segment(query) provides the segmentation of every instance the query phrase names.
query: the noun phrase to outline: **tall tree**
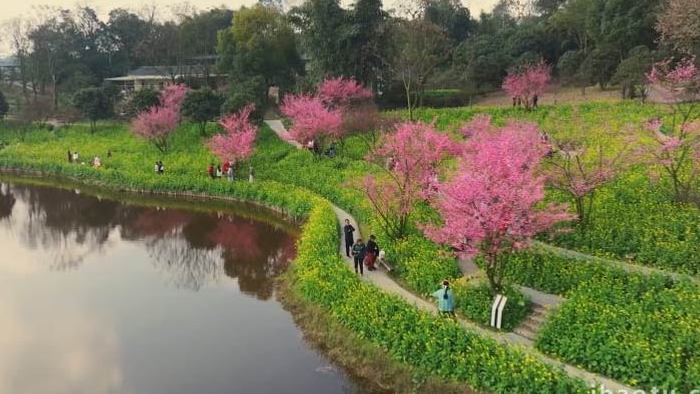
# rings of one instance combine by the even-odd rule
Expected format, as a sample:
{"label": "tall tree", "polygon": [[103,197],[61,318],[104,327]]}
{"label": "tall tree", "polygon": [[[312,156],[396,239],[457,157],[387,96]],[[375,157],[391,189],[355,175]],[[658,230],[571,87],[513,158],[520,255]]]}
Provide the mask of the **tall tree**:
{"label": "tall tree", "polygon": [[693,0],[666,0],[663,10],[659,13],[656,28],[660,32],[662,41],[679,51],[696,55],[700,57],[700,2]]}
{"label": "tall tree", "polygon": [[550,205],[542,209],[538,208],[544,198],[544,177],[537,174],[539,164],[548,149],[541,141],[535,125],[520,123],[511,123],[498,131],[482,122],[473,130],[461,156],[459,169],[453,178],[437,185],[438,192],[433,202],[442,219],[441,225],[426,226],[426,234],[435,241],[448,245],[464,256],[471,257],[479,255],[484,258],[486,274],[494,295],[503,291],[503,278],[506,271],[507,260],[502,257],[516,250],[525,248],[536,234],[546,230],[558,222],[572,218],[563,207]]}
{"label": "tall tree", "polygon": [[290,19],[295,27],[299,32],[304,53],[308,56],[311,75],[316,82],[329,75],[334,76],[351,75],[354,71],[350,54],[352,31],[352,23],[350,12],[341,7],[339,0],[307,0],[300,6],[293,8],[290,12]]}
{"label": "tall tree", "polygon": [[383,61],[386,46],[384,42],[388,39],[387,23],[388,14],[382,10],[382,0],[356,0],[351,15],[352,20],[350,40],[350,61],[352,69],[350,74],[363,84],[376,91],[381,89],[386,77],[386,68]]}
{"label": "tall tree", "polygon": [[450,49],[447,38],[441,28],[430,22],[420,19],[395,21],[393,28],[393,47],[387,62],[395,80],[399,81],[403,86],[406,99],[406,103],[409,113],[409,119],[413,120],[413,111],[420,104],[420,100],[427,81],[434,73],[437,67],[445,61],[450,55]]}
{"label": "tall tree", "polygon": [[231,83],[231,88],[235,90],[239,84],[250,78],[256,78],[263,83],[253,86],[255,96],[259,98],[259,102],[266,103],[268,88],[274,85],[278,86],[284,91],[294,84],[296,76],[304,72],[303,62],[297,50],[295,35],[285,15],[275,8],[259,5],[249,8],[242,8],[234,14],[233,25],[230,29],[222,31],[219,35],[218,50],[220,56],[218,69],[229,74]]}

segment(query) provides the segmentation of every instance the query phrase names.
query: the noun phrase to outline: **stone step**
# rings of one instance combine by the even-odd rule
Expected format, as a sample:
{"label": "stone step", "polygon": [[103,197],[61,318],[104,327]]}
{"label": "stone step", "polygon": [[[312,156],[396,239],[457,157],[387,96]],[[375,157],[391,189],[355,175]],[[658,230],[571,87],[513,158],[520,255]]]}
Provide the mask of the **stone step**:
{"label": "stone step", "polygon": [[534,341],[536,337],[536,333],[524,328],[521,326],[512,331],[516,334],[528,339],[532,341]]}

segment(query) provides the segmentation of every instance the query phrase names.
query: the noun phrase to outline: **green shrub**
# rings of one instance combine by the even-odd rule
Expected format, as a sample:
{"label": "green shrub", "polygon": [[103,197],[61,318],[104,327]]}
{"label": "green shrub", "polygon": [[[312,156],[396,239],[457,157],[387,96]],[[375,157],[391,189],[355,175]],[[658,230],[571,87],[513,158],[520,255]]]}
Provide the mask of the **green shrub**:
{"label": "green shrub", "polygon": [[391,295],[386,294],[373,286],[359,280],[337,256],[337,239],[333,232],[337,225],[333,211],[327,204],[319,204],[313,210],[305,226],[298,248],[298,256],[294,264],[295,287],[304,297],[321,305],[351,330],[361,337],[385,348],[395,359],[409,363],[425,373],[433,373],[444,378],[466,382],[474,388],[497,393],[512,393],[519,392],[566,393],[587,392],[584,384],[526,354],[462,328],[457,322],[422,312]]}
{"label": "green shrub", "polygon": [[[491,310],[494,299],[491,293],[488,283],[481,281],[476,281],[476,283],[469,283],[465,284],[457,283],[453,286],[455,291],[457,310],[469,319],[478,323],[484,326],[490,326]],[[531,303],[529,299],[513,287],[506,285],[504,294],[508,299],[503,312],[502,331],[511,331],[518,326],[531,310]]]}
{"label": "green shrub", "polygon": [[599,278],[581,285],[549,320],[539,333],[537,343],[539,349],[571,363],[616,379],[633,386],[648,389],[655,387],[662,389],[689,392],[690,388],[700,387],[699,365],[700,361],[700,292],[697,286],[689,283],[675,283],[666,277],[648,277],[638,274],[630,274],[623,277]]}

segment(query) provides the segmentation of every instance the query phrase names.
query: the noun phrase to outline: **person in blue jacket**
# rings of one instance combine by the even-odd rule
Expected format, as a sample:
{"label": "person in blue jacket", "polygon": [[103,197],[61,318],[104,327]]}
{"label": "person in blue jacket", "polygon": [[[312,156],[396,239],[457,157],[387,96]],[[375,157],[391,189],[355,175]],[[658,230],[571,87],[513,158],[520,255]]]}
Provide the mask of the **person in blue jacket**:
{"label": "person in blue jacket", "polygon": [[438,309],[440,313],[445,315],[454,316],[454,294],[452,290],[449,285],[449,281],[444,280],[441,288],[433,293],[433,297],[435,297],[438,301]]}

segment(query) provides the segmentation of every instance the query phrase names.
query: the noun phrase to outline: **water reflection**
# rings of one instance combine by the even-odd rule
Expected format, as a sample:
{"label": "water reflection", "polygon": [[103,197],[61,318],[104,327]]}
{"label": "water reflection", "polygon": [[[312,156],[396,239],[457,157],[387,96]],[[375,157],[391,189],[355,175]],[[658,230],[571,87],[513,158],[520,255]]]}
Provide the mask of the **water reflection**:
{"label": "water reflection", "polygon": [[285,269],[295,252],[294,239],[280,229],[240,217],[227,214],[201,214],[175,209],[158,207],[154,208],[124,205],[111,200],[79,194],[74,191],[51,188],[0,184],[0,228],[11,228],[27,248],[47,254],[43,260],[54,270],[74,270],[81,266],[88,256],[103,254],[110,244],[122,240],[143,242],[157,270],[163,273],[166,281],[176,287],[197,291],[208,284],[222,279],[224,275],[237,279],[240,290],[261,299],[269,299],[273,294],[273,278]]}
{"label": "water reflection", "polygon": [[0,357],[0,394],[68,393],[73,394],[140,394],[319,393],[338,394],[356,391],[341,371],[328,367],[328,362],[307,347],[289,314],[274,299],[273,277],[285,268],[294,253],[294,237],[282,221],[250,221],[265,214],[245,207],[245,212],[199,213],[188,210],[192,205],[170,201],[144,202],[161,206],[132,206],[72,191],[12,184],[0,184]]}

